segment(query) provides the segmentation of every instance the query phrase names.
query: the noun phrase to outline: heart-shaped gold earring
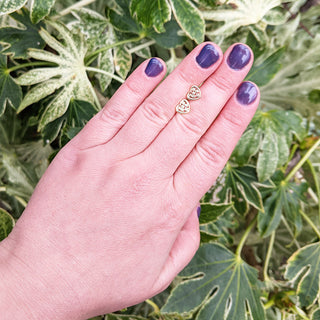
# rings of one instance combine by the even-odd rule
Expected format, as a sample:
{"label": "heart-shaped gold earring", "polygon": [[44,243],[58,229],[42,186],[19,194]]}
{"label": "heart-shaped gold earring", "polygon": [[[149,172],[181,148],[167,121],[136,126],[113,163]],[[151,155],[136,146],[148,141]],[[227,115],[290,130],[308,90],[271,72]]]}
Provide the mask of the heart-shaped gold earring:
{"label": "heart-shaped gold earring", "polygon": [[190,100],[197,100],[201,98],[201,92],[199,87],[195,85],[193,85],[190,89],[187,95],[187,99]]}
{"label": "heart-shaped gold earring", "polygon": [[182,99],[176,107],[176,112],[183,114],[188,113],[189,113],[191,108],[190,109],[190,104],[188,100],[184,99]]}

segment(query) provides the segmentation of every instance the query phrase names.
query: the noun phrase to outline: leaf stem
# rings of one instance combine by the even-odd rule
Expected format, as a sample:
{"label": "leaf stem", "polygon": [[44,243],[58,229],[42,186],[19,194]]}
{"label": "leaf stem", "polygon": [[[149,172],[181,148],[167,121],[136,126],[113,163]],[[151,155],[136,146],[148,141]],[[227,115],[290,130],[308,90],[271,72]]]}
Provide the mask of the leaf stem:
{"label": "leaf stem", "polygon": [[153,300],[148,299],[144,301],[149,304],[149,305],[153,307],[155,313],[158,314],[160,313],[160,310],[157,304],[152,301]]}
{"label": "leaf stem", "polygon": [[[29,62],[31,63],[19,64],[10,68],[5,71],[8,73],[10,73],[16,70],[21,69],[26,67],[35,66],[51,66],[50,63],[46,62]],[[53,64],[51,65],[57,65],[55,64],[51,63]]]}
{"label": "leaf stem", "polygon": [[239,243],[235,253],[237,261],[241,261],[241,252],[245,243],[246,240],[251,231],[255,224],[257,219],[257,215],[256,215],[247,228],[244,233]]}
{"label": "leaf stem", "polygon": [[140,40],[144,37],[140,36],[139,37],[128,39],[123,40],[106,46],[98,49],[92,53],[85,57],[85,63],[86,65],[90,65],[96,58],[99,53],[106,51],[115,47],[120,46],[127,43],[140,41]]}
{"label": "leaf stem", "polygon": [[294,144],[291,151],[288,159],[285,165],[284,164],[284,169],[286,170],[295,153],[298,147],[298,144]]}
{"label": "leaf stem", "polygon": [[310,148],[302,158],[291,171],[286,177],[284,180],[286,183],[290,181],[291,179],[296,173],[303,165],[309,158],[313,152],[317,149],[320,144],[320,137],[315,144]]}
{"label": "leaf stem", "polygon": [[57,15],[52,17],[52,19],[56,20],[62,16],[69,14],[72,10],[75,10],[83,7],[92,3],[96,1],[97,0],[82,0],[70,6],[63,10]]}
{"label": "leaf stem", "polygon": [[109,72],[105,71],[104,70],[92,67],[86,67],[86,70],[89,71],[90,71],[103,74],[108,76],[116,80],[121,83],[124,83],[124,80],[121,78]]}
{"label": "leaf stem", "polygon": [[269,244],[267,254],[265,260],[264,269],[263,271],[264,281],[270,281],[270,279],[268,275],[268,268],[272,252],[274,244],[275,238],[275,231],[273,231],[271,235]]}
{"label": "leaf stem", "polygon": [[314,231],[316,234],[319,240],[320,238],[320,232],[316,226],[308,216],[305,212],[300,209],[299,211],[302,216],[311,227]]}
{"label": "leaf stem", "polygon": [[131,54],[137,51],[141,50],[154,44],[155,42],[155,40],[151,40],[149,41],[148,41],[139,45],[128,50],[130,54]]}
{"label": "leaf stem", "polygon": [[314,180],[316,191],[318,199],[318,212],[319,224],[320,222],[320,187],[318,178],[315,170],[309,158],[307,161],[307,163],[310,169],[312,176]]}

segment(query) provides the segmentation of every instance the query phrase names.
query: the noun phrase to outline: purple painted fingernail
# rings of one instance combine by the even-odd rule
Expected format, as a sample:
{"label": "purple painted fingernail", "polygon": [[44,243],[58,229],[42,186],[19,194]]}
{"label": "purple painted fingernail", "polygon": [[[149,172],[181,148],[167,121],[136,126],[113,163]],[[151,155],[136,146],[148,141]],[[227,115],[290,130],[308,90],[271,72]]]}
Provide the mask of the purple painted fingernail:
{"label": "purple painted fingernail", "polygon": [[258,95],[258,92],[256,86],[250,82],[244,82],[239,86],[238,91],[236,97],[239,103],[240,103],[243,105],[248,105],[254,102],[256,99]]}
{"label": "purple painted fingernail", "polygon": [[212,65],[219,60],[219,53],[216,48],[212,45],[210,44],[206,44],[202,49],[199,54],[196,58],[197,63],[203,68],[207,69],[208,68]]}
{"label": "purple painted fingernail", "polygon": [[198,206],[197,210],[197,214],[198,218],[200,218],[201,208],[201,206]]}
{"label": "purple painted fingernail", "polygon": [[233,48],[227,60],[228,65],[233,69],[236,70],[240,70],[246,66],[249,62],[251,57],[251,53],[248,47],[242,44],[238,44],[233,47]]}
{"label": "purple painted fingernail", "polygon": [[163,70],[163,66],[161,62],[157,59],[155,58],[151,58],[145,70],[146,75],[150,77],[155,77],[160,74]]}

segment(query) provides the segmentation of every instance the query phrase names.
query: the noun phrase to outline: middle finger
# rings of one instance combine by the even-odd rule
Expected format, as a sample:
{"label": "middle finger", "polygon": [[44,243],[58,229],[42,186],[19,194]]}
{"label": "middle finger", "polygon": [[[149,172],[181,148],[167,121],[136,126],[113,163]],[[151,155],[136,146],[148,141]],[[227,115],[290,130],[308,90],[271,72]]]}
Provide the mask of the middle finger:
{"label": "middle finger", "polygon": [[148,160],[151,164],[157,163],[157,168],[165,172],[165,174],[172,175],[180,164],[188,155],[199,140],[213,122],[227,102],[241,83],[250,69],[253,61],[253,55],[251,49],[245,45],[241,44],[235,44],[226,51],[223,61],[218,69],[212,76],[207,79],[201,87],[201,92],[202,96],[199,100],[190,102],[191,110],[188,114],[181,114],[177,113],[145,152]]}

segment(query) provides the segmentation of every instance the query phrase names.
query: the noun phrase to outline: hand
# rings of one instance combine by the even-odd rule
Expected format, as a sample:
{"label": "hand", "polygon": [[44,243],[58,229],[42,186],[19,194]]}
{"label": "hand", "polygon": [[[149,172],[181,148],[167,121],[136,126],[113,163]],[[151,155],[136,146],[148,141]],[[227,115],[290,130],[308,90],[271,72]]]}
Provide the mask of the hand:
{"label": "hand", "polygon": [[[199,226],[196,211],[200,199],[213,183],[223,168],[238,140],[253,116],[259,101],[259,93],[256,86],[248,82],[241,84],[252,64],[253,57],[250,49],[243,45],[234,45],[223,55],[220,48],[210,43],[203,43],[194,49],[172,73],[160,84],[166,72],[164,62],[158,59],[147,60],[139,66],[99,113],[89,121],[82,131],[59,152],[40,181],[25,211],[8,238],[1,244],[0,257],[3,282],[12,301],[10,308],[7,304],[1,309],[7,311],[8,319],[23,317],[29,319],[83,319],[117,310],[140,302],[164,290],[193,257],[199,245]],[[175,113],[175,107],[186,95],[190,87],[201,84],[202,98],[190,102],[191,110],[188,114]]]}

